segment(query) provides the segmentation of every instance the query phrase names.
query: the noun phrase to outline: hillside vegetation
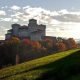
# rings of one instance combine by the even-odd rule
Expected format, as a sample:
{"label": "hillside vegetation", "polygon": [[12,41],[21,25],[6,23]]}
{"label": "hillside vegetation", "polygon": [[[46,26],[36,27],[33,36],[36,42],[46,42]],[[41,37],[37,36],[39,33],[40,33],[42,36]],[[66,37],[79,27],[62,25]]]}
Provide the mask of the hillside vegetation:
{"label": "hillside vegetation", "polygon": [[1,70],[0,71],[0,80],[80,80],[80,76],[79,78],[80,72],[80,49],[74,49],[76,50],[71,50],[63,52],[58,53],[51,55],[41,58],[26,62],[15,66],[10,66],[12,67],[5,68]]}
{"label": "hillside vegetation", "polygon": [[32,60],[38,58],[52,54],[56,52],[56,53],[58,52],[65,51],[73,49],[78,48],[78,46],[76,42],[73,38],[66,39],[54,37],[48,37],[46,36],[43,40],[39,41],[34,41],[27,38],[22,39],[22,40],[19,38],[15,36],[12,36],[10,39],[6,40],[5,41],[5,42],[0,45],[0,69],[6,66],[13,65],[20,63],[24,63],[23,62]]}

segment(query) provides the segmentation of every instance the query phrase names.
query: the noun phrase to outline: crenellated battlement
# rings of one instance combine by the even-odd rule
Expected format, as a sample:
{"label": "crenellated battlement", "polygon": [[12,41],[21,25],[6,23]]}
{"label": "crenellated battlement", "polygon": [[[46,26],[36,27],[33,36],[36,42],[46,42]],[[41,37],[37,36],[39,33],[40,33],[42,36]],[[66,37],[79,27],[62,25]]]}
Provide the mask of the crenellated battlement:
{"label": "crenellated battlement", "polygon": [[41,24],[39,25],[37,24],[37,20],[33,19],[30,19],[29,22],[28,26],[24,25],[22,26],[19,24],[12,24],[12,29],[8,30],[6,35],[6,39],[8,39],[13,36],[18,36],[16,37],[23,38],[28,37],[32,40],[42,40],[42,37],[46,35],[45,34],[46,25]]}

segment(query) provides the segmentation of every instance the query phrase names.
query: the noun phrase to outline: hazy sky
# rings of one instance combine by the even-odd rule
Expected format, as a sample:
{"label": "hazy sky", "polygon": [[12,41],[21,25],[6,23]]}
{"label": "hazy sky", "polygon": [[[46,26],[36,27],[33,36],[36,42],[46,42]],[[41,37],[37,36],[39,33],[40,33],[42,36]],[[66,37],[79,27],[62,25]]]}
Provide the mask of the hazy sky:
{"label": "hazy sky", "polygon": [[21,25],[26,24],[26,25],[28,24],[28,20],[32,18],[36,19],[38,20],[38,24],[43,23],[41,24],[46,24],[47,28],[46,31],[46,35],[52,36],[67,37],[72,37],[78,39],[80,38],[79,35],[80,37],[80,0],[0,0],[0,39],[4,39],[5,37],[5,33],[6,35],[7,30],[11,28],[11,24],[14,23],[20,23]]}
{"label": "hazy sky", "polygon": [[58,10],[63,9],[67,9],[71,10],[72,8],[79,9],[80,7],[80,0],[0,0],[0,7],[4,6],[8,6],[17,5],[22,7],[28,5],[32,6],[33,7],[40,7],[51,10]]}

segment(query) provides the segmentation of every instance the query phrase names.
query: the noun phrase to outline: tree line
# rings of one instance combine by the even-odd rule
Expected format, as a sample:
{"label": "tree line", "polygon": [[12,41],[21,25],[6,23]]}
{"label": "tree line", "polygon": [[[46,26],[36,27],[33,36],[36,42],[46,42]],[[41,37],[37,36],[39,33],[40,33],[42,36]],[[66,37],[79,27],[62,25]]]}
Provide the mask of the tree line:
{"label": "tree line", "polygon": [[13,65],[24,62],[25,61],[31,60],[37,58],[48,55],[52,54],[56,52],[63,51],[71,49],[77,48],[77,44],[73,38],[66,39],[60,38],[56,38],[56,40],[51,38],[47,38],[47,37],[41,41],[33,41],[29,39],[25,38],[26,39],[21,40],[17,37],[12,37],[8,40],[7,40],[2,44],[0,44],[0,68],[5,67],[11,65]]}

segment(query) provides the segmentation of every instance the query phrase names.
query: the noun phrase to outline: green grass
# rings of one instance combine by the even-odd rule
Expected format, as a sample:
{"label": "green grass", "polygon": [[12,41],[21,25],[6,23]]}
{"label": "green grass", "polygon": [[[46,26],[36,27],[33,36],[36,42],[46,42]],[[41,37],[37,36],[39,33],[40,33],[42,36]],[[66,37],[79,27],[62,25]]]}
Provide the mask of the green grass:
{"label": "green grass", "polygon": [[[80,50],[78,49],[74,49],[76,50],[71,50],[63,52],[57,53],[52,55],[37,59],[30,61],[14,66],[2,69],[1,71],[0,69],[0,80],[54,80],[52,79],[57,80],[66,80],[70,79],[72,80],[73,76],[75,75],[79,75],[80,73],[80,68],[79,70],[80,66]],[[74,79],[76,80],[80,79],[78,78],[79,79]]]}
{"label": "green grass", "polygon": [[75,76],[70,76],[72,77],[66,80],[80,80],[80,74],[79,74]]}

